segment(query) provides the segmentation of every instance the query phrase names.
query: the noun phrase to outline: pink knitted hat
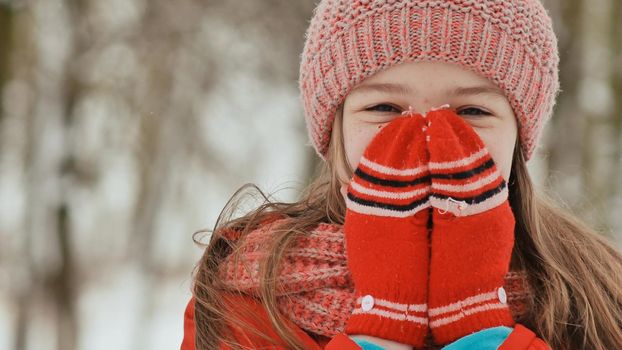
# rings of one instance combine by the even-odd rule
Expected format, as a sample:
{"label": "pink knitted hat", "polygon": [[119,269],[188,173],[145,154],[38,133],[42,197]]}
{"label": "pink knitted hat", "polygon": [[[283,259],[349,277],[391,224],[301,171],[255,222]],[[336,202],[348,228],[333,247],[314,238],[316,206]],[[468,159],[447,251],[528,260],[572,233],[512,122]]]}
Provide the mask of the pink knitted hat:
{"label": "pink knitted hat", "polygon": [[559,89],[558,69],[559,57],[556,38],[549,15],[539,0],[320,0],[306,33],[306,40],[301,57],[299,83],[310,142],[324,161],[328,149],[335,112],[353,87],[366,78],[386,68],[403,62],[438,61],[457,63],[488,78],[505,92],[517,118],[523,154],[528,161],[535,148],[544,123],[550,118]]}

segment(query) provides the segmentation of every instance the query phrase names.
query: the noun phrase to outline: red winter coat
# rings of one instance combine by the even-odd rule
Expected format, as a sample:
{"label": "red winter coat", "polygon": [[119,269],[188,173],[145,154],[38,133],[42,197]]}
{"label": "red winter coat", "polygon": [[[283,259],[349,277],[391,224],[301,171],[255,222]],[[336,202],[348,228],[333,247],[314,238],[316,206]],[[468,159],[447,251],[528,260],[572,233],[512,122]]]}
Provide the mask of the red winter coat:
{"label": "red winter coat", "polygon": [[[360,347],[343,334],[339,334],[332,339],[324,338],[318,341],[314,339],[306,332],[291,321],[287,321],[287,325],[292,329],[308,350],[360,350]],[[254,311],[262,320],[260,324],[254,319],[242,318],[258,329],[276,339],[278,334],[270,327],[270,322],[267,314],[261,303],[249,296],[243,296],[231,294],[225,295],[225,301],[233,312],[241,306],[247,307]],[[552,350],[530,330],[520,324],[516,324],[513,331],[498,350]],[[184,335],[180,350],[195,350],[194,298],[191,298],[186,308],[184,316]],[[253,338],[253,334],[247,334],[239,328],[232,327],[234,338],[243,346],[281,350],[287,350],[282,347],[277,347],[262,339]],[[231,348],[222,344],[218,350],[231,350]]]}
{"label": "red winter coat", "polygon": [[[256,312],[261,318],[263,322],[259,325],[255,320],[243,319],[255,326],[255,328],[267,334],[276,339],[278,338],[277,334],[270,326],[270,322],[266,312],[261,303],[248,296],[241,296],[227,293],[225,301],[232,306],[229,310],[235,310],[241,306],[245,306]],[[181,346],[181,350],[195,350],[195,338],[194,309],[194,298],[191,298],[186,308],[184,318],[184,337]],[[285,350],[281,347],[276,348],[271,343],[264,340],[255,338],[251,340],[252,334],[247,336],[244,332],[239,329],[235,328],[232,330],[234,337],[241,345],[261,348],[265,347],[270,349]],[[324,342],[319,343],[303,330],[289,320],[288,326],[295,331],[301,341],[307,346],[309,350],[323,350],[329,339]],[[231,348],[222,344],[219,350],[230,350]]]}

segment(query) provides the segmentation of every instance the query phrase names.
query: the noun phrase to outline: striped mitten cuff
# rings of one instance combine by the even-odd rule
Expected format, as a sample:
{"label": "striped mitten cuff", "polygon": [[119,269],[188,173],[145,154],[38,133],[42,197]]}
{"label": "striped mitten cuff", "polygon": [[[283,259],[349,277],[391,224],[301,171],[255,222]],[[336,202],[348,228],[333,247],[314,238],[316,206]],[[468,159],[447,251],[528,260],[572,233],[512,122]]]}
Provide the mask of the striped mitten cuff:
{"label": "striped mitten cuff", "polygon": [[428,157],[423,130],[425,124],[422,115],[410,115],[394,119],[381,129],[367,147],[347,188],[346,211],[344,226],[348,264],[354,284],[356,299],[355,310],[347,322],[345,330],[346,334],[365,334],[422,348],[427,330],[427,282],[429,263],[429,249],[428,232],[430,179],[427,165]]}
{"label": "striped mitten cuff", "polygon": [[438,345],[444,345],[471,333],[491,327],[514,325],[504,288],[504,276],[508,272],[514,241],[515,218],[509,205],[507,186],[483,142],[469,124],[451,110],[441,109],[427,114],[430,158],[429,166],[431,177],[432,190],[430,200],[433,207],[429,291],[429,325],[435,341]]}

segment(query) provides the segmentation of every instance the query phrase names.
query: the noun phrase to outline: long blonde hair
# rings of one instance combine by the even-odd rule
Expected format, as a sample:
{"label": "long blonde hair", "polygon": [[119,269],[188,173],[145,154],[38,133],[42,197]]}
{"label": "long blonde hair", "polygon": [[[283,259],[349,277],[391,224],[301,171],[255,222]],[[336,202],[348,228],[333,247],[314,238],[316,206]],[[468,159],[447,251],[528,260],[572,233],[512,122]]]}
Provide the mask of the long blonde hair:
{"label": "long blonde hair", "polygon": [[[346,208],[340,190],[345,170],[349,179],[353,172],[345,157],[342,127],[342,105],[336,115],[326,162],[320,163],[311,182],[300,195],[299,200],[292,203],[273,202],[254,184],[246,184],[236,191],[221,212],[213,230],[199,231],[194,234],[195,243],[201,244],[196,238],[199,233],[211,232],[211,238],[194,272],[193,292],[195,300],[196,349],[215,349],[225,343],[234,349],[242,348],[226,329],[232,324],[274,344],[290,349],[303,350],[305,346],[286,325],[284,316],[278,311],[276,293],[277,268],[289,246],[298,236],[303,235],[320,222],[342,224]],[[517,140],[509,183],[509,200],[516,218],[515,245],[510,268],[526,270],[534,295],[528,311],[519,321],[532,330],[555,350],[573,350],[580,349],[601,350],[622,349],[622,255],[602,236],[576,218],[569,210],[558,205],[545,193],[535,191]],[[241,317],[234,315],[226,309],[221,296],[225,291],[216,271],[220,262],[230,254],[235,254],[243,245],[243,237],[272,215],[282,215],[293,218],[288,225],[275,231],[270,253],[262,266],[259,299],[269,316],[271,325],[280,338],[275,340],[245,324]],[[247,191],[254,189],[261,194],[265,203],[238,218],[232,218],[233,211],[240,207],[242,199],[252,197]],[[240,240],[230,240],[224,233],[228,230],[240,231]],[[236,313],[254,317],[250,311],[236,310]]]}

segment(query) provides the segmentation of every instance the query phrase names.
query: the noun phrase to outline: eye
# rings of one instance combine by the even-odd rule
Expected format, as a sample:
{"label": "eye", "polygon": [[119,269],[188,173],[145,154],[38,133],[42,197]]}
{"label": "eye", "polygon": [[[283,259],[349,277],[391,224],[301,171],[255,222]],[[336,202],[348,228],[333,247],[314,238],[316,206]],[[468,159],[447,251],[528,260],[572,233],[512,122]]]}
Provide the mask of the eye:
{"label": "eye", "polygon": [[397,108],[391,105],[387,104],[380,104],[364,109],[367,111],[376,111],[385,113],[389,113],[395,111],[396,113],[400,113],[401,111]]}
{"label": "eye", "polygon": [[483,110],[476,107],[469,107],[461,109],[460,109],[457,114],[476,115],[491,115],[491,114]]}

